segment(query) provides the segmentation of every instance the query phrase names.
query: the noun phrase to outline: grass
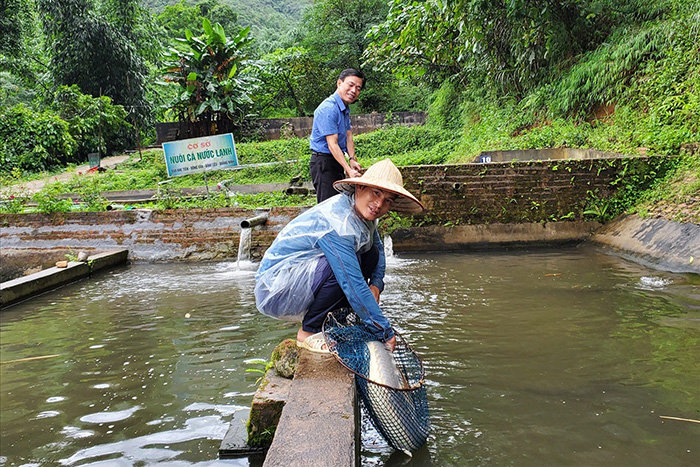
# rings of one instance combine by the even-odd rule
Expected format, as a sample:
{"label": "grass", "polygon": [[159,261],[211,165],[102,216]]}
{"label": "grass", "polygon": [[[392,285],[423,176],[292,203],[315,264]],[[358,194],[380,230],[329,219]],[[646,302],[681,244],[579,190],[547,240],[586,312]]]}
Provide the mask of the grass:
{"label": "grass", "polygon": [[[38,205],[27,209],[29,195],[13,188],[4,188],[5,201],[0,207],[0,212],[64,212],[72,210],[100,211],[106,209],[107,201],[100,196],[100,192],[130,190],[157,190],[160,182],[170,180],[158,201],[140,204],[139,207],[155,209],[239,207],[251,209],[281,206],[309,206],[315,204],[315,196],[287,195],[281,192],[231,195],[215,189],[217,184],[289,183],[292,178],[308,181],[308,140],[295,138],[288,140],[237,144],[240,163],[251,164],[277,161],[277,165],[207,172],[206,180],[211,194],[207,197],[184,197],[180,191],[184,188],[205,186],[204,174],[197,174],[168,178],[162,150],[153,149],[132,155],[127,161],[103,173],[74,175],[69,181],[49,183],[32,198]],[[493,107],[493,113],[482,107],[480,112],[486,117],[475,121],[471,127],[460,135],[429,127],[391,128],[356,137],[359,159],[364,168],[385,157],[390,157],[399,166],[428,164],[457,163],[470,160],[483,149],[503,149],[557,146],[577,134],[589,142],[596,130],[594,125],[556,120],[547,125],[518,130],[518,119],[508,119],[503,107]],[[638,187],[621,191],[621,200],[596,200],[589,212],[601,211],[599,218],[609,219],[624,210],[644,216],[659,215],[681,222],[700,222],[698,199],[700,195],[700,157],[685,153],[673,159],[672,167],[649,186],[647,174],[641,193]],[[79,206],[62,198],[67,193],[76,193],[82,202]],[[622,130],[613,122],[603,131],[614,133]],[[636,152],[630,146],[616,148]],[[626,122],[626,116],[622,114],[619,121]]]}
{"label": "grass", "polygon": [[660,216],[676,222],[700,224],[700,157],[688,154],[684,154],[678,158],[676,169],[663,178],[659,179],[649,190],[645,191],[639,201],[630,211],[642,217]]}

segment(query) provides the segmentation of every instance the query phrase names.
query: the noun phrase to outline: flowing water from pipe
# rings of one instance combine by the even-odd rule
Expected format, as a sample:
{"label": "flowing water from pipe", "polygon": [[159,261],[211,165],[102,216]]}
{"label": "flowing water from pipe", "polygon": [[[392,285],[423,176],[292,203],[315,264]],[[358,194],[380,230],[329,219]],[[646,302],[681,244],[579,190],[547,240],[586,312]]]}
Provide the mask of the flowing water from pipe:
{"label": "flowing water from pipe", "polygon": [[393,244],[393,240],[391,236],[390,235],[386,235],[383,239],[384,248],[385,256],[387,261],[394,257]]}
{"label": "flowing water from pipe", "polygon": [[[556,250],[397,254],[387,265],[386,287],[381,302],[386,314],[424,360],[433,428],[427,444],[410,459],[391,451],[369,426],[363,437],[362,465],[457,466],[502,465],[572,465],[697,466],[700,459],[700,425],[661,417],[700,419],[700,300],[698,276],[658,272],[585,247]],[[295,334],[297,325],[271,319],[257,312],[253,299],[254,271],[239,270],[235,262],[190,264],[137,264],[95,276],[1,311],[0,319],[0,465],[180,465],[260,465],[255,459],[217,460],[218,447],[236,410],[249,410],[258,374],[244,371],[256,367],[250,359],[268,359],[276,343]]]}
{"label": "flowing water from pipe", "polygon": [[241,228],[239,244],[237,255],[237,266],[239,270],[246,270],[255,269],[255,265],[251,261],[252,228]]}

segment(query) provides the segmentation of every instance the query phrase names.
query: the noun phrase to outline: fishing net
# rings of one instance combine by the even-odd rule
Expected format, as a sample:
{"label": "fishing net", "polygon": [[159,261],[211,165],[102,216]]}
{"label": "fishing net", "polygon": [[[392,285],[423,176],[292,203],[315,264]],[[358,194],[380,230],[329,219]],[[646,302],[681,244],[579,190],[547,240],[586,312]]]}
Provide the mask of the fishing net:
{"label": "fishing net", "polygon": [[347,307],[328,314],[323,326],[323,334],[329,349],[340,363],[354,373],[359,394],[374,426],[394,449],[410,453],[417,450],[425,444],[430,428],[427,398],[422,362],[401,335],[396,332],[396,346],[393,353],[388,351],[364,325],[354,312]]}

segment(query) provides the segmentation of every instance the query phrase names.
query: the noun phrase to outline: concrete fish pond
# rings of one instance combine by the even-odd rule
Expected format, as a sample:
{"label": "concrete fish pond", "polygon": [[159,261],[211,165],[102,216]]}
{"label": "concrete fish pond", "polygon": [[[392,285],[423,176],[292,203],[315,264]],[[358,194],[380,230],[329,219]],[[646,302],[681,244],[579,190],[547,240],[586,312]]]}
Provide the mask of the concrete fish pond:
{"label": "concrete fish pond", "polygon": [[[295,334],[296,325],[269,319],[257,312],[252,294],[253,270],[240,270],[234,262],[148,264],[136,263],[77,282],[3,310],[0,328],[0,415],[3,465],[39,464],[46,465],[257,465],[324,454],[322,443],[332,429],[356,431],[360,440],[344,439],[345,453],[357,448],[361,465],[659,465],[696,466],[699,458],[698,391],[700,324],[697,274],[662,272],[583,245],[576,247],[498,251],[405,252],[389,259],[382,307],[423,361],[431,427],[426,444],[409,458],[394,449],[348,404],[340,406],[320,396],[321,385],[335,388],[340,400],[349,400],[354,378],[345,370],[324,383],[316,379],[328,361],[339,367],[334,358],[301,352],[302,384],[289,395],[306,405],[308,418],[283,413],[281,417],[302,430],[325,418],[332,422],[328,432],[308,432],[319,444],[318,452],[297,453],[270,449],[264,462],[254,456],[228,460],[217,459],[222,440],[234,420],[247,418],[258,386],[255,360],[269,360],[276,345]],[[278,431],[274,438],[293,436],[294,432]]]}

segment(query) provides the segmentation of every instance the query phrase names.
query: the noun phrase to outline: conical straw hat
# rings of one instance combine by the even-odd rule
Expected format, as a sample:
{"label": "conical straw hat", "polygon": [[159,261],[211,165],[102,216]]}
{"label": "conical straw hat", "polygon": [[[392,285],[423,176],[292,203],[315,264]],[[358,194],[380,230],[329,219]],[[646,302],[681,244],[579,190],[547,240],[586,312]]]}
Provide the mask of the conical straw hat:
{"label": "conical straw hat", "polygon": [[404,189],[402,176],[399,170],[390,159],[387,158],[370,166],[361,177],[343,179],[335,182],[333,186],[338,192],[354,192],[356,185],[360,185],[379,188],[379,189],[399,195],[392,206],[393,211],[415,214],[419,213],[424,210],[424,206],[410,193]]}

